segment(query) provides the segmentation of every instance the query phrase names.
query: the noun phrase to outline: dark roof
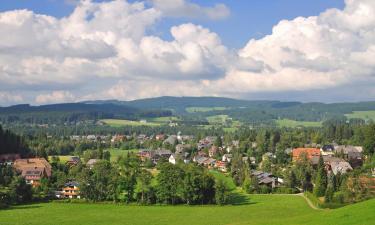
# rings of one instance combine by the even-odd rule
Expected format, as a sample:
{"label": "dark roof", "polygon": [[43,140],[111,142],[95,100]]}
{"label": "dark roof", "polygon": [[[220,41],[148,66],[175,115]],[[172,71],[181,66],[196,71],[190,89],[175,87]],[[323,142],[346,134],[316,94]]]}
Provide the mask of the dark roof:
{"label": "dark roof", "polygon": [[335,148],[334,147],[333,145],[324,145],[322,148],[323,151],[328,152],[328,151],[333,152]]}
{"label": "dark roof", "polygon": [[65,186],[79,186],[79,183],[75,181],[70,181],[66,183],[65,182]]}

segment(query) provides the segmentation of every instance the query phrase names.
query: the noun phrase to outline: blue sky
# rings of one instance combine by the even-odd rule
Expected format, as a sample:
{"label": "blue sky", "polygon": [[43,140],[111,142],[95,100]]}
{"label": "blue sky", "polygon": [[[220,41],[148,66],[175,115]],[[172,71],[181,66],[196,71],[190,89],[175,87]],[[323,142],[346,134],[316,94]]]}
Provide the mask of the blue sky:
{"label": "blue sky", "polygon": [[221,96],[254,100],[258,99],[331,102],[366,101],[375,100],[375,4],[374,0],[205,0],[110,0],[104,1],[82,0],[2,0],[0,6],[0,106],[24,103],[42,104],[100,99],[113,99],[126,100],[162,96]]}
{"label": "blue sky", "polygon": [[[272,27],[281,20],[285,19],[289,20],[299,16],[304,16],[304,17],[317,15],[325,10],[329,8],[337,8],[342,9],[344,6],[344,0],[311,0],[307,1],[295,0],[222,0],[217,2],[226,4],[232,13],[226,20],[214,21],[202,19],[193,19],[175,18],[162,20],[157,24],[155,33],[168,40],[172,39],[169,32],[170,27],[188,22],[198,23],[206,27],[219,34],[225,44],[230,47],[235,48],[239,48],[246,44],[247,41],[252,38],[259,38],[271,33]],[[18,9],[28,9],[37,13],[51,15],[60,18],[69,15],[74,9],[75,5],[73,4],[74,0],[2,0],[0,7],[0,11],[4,11]],[[208,0],[194,0],[193,2],[203,6],[209,6],[216,1]]]}

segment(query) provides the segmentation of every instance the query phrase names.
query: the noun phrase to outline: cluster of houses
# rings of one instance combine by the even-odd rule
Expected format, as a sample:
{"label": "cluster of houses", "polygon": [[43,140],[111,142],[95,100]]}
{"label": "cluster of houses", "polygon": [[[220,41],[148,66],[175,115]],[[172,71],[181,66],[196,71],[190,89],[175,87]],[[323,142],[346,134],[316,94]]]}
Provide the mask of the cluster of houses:
{"label": "cluster of houses", "polygon": [[[81,136],[70,136],[71,140],[109,141],[114,142],[122,142],[127,140],[136,138],[136,140],[142,142],[149,139],[154,139],[175,147],[174,151],[166,149],[141,149],[137,153],[142,162],[150,161],[154,166],[161,161],[173,164],[182,163],[195,163],[210,169],[216,169],[222,172],[227,172],[232,159],[232,151],[239,147],[239,141],[232,141],[229,145],[220,147],[214,145],[218,137],[212,136],[205,137],[197,142],[196,145],[189,144],[194,137],[190,135],[182,135],[179,133],[176,135],[170,135],[160,134],[149,136],[141,134],[136,136],[119,135],[107,136],[97,136],[93,135]],[[319,148],[315,147],[304,147],[286,150],[286,153],[290,154],[294,162],[306,156],[314,167],[319,163],[320,156],[322,157],[327,171],[336,174],[343,174],[356,168],[362,165],[363,158],[362,154],[363,150],[361,146],[348,146],[332,144],[330,145],[325,145]],[[0,156],[0,164],[12,165],[25,179],[27,183],[33,185],[34,187],[39,185],[42,179],[51,177],[52,168],[48,161],[43,158],[37,158],[21,159],[20,154],[4,154]],[[283,183],[282,179],[274,176],[272,174],[261,171],[251,170],[251,176],[257,177],[260,185],[264,185],[273,188]],[[80,198],[79,185],[76,181],[68,181],[61,190],[55,193],[58,198]],[[73,156],[68,159],[66,163],[70,168],[82,162],[80,158]],[[92,169],[99,159],[91,159],[85,164],[88,168]],[[243,157],[242,160],[254,165],[256,160],[254,157]],[[262,162],[267,158],[277,158],[274,154],[269,152],[263,155]],[[252,143],[252,148],[257,148],[256,143]]]}
{"label": "cluster of houses", "polygon": [[[12,166],[15,170],[18,173],[25,179],[26,183],[31,185],[34,187],[38,187],[41,183],[42,179],[49,179],[52,175],[52,167],[46,159],[42,158],[26,158],[22,159],[19,154],[2,154],[0,157],[0,164],[10,166]],[[56,197],[61,198],[80,198],[79,191],[79,186],[77,182],[72,181],[65,184],[61,191],[55,192]],[[75,156],[69,158],[66,163],[68,166],[72,166],[77,165],[80,161],[79,157],[73,157]]]}
{"label": "cluster of houses", "polygon": [[360,146],[355,146],[333,145],[325,145],[320,148],[296,148],[292,150],[293,162],[306,156],[313,166],[319,163],[320,156],[322,156],[325,166],[326,170],[329,172],[333,172],[335,175],[339,173],[342,174],[352,170],[357,167],[361,166],[363,161],[362,156],[363,148]]}

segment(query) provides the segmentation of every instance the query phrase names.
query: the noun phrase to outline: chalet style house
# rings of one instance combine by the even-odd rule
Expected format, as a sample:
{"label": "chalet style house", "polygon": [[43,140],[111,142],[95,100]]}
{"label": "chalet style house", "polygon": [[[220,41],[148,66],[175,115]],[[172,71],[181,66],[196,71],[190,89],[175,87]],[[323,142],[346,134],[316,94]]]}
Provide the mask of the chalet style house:
{"label": "chalet style house", "polygon": [[42,178],[47,178],[51,177],[52,172],[52,168],[50,164],[48,163],[46,159],[42,158],[30,158],[26,159],[16,159],[13,166],[17,172],[21,173],[21,176],[24,177],[27,183],[33,185],[34,187],[39,185]]}

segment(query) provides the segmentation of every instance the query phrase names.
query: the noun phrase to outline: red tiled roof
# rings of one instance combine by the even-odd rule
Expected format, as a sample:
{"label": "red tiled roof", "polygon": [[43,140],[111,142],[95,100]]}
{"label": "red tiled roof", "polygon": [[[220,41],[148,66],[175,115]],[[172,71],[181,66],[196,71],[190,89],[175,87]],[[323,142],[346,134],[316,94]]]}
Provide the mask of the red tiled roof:
{"label": "red tiled roof", "polygon": [[307,155],[308,159],[312,159],[315,156],[320,156],[320,149],[316,148],[296,148],[292,150],[293,160],[297,160],[301,155],[303,153],[305,153]]}

